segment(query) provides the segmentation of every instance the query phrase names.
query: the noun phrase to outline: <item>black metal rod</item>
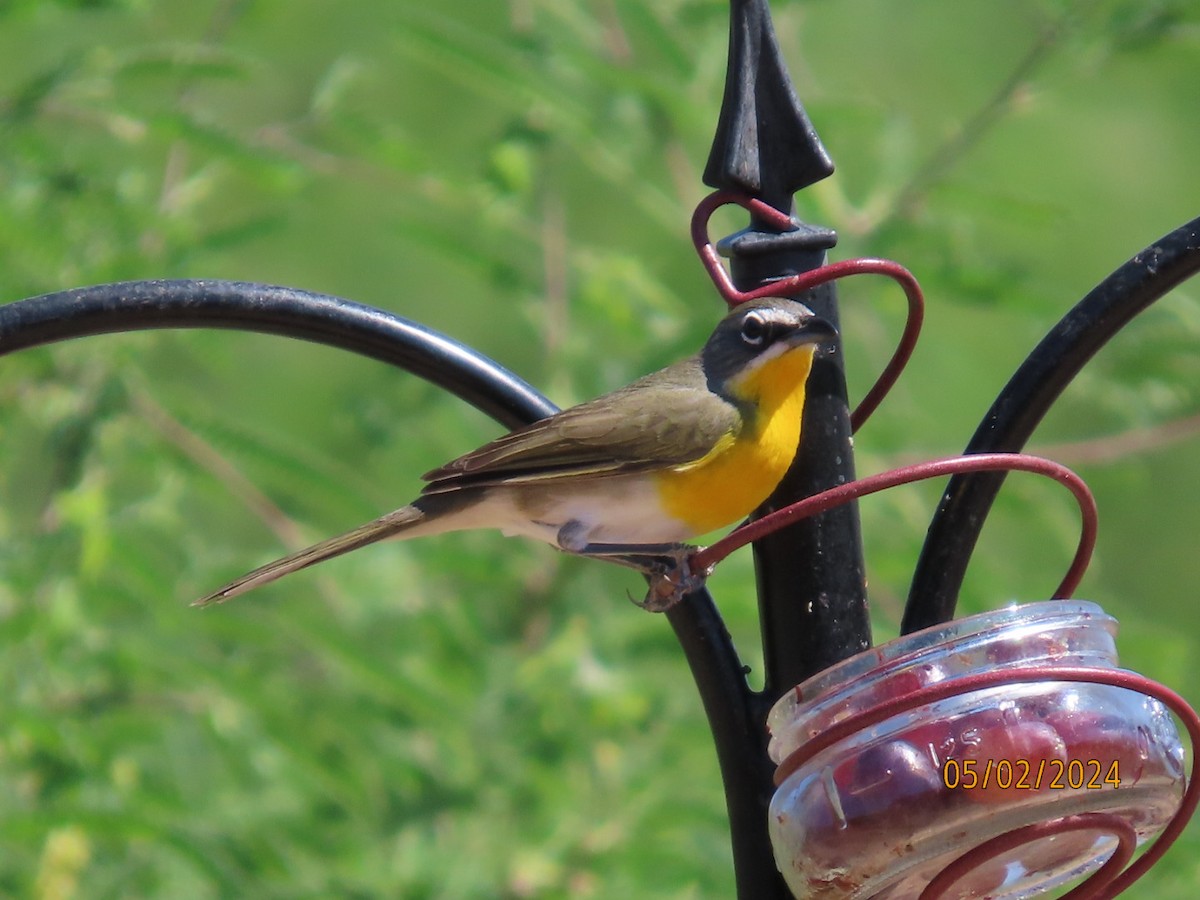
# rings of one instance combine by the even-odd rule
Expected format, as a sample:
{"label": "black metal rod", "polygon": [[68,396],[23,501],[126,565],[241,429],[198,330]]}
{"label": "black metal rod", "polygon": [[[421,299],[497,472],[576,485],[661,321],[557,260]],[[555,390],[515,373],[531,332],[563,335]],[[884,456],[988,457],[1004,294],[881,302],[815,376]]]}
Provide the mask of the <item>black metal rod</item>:
{"label": "black metal rod", "polygon": [[[555,405],[518,377],[480,353],[430,329],[387,312],[335,297],[289,288],[241,281],[172,281],[139,281],[67,290],[0,306],[0,356],[19,350],[86,336],[147,329],[208,327],[251,331],[306,340],[357,353],[404,369],[446,389],[511,429],[556,412]],[[734,836],[754,835],[758,880],[778,881],[768,846],[759,837],[767,813],[761,799],[763,783],[769,783],[771,766],[761,750],[763,715],[746,686],[744,669],[710,594],[705,590],[693,593],[667,613],[693,674],[715,738],[728,797],[749,797],[749,803],[729,802]]]}
{"label": "black metal rod", "polygon": [[769,803],[772,795],[774,767],[766,753],[764,725],[768,706],[746,683],[747,669],[739,658],[724,623],[708,591],[690,595],[666,613],[688,661],[706,713],[713,737],[725,795],[738,897],[785,900],[791,896],[776,869],[772,848],[766,831]]}
{"label": "black metal rod", "polygon": [[[764,661],[764,691],[755,695],[739,674],[736,682],[711,688],[725,692],[727,705],[739,713],[719,721],[710,716],[727,797],[738,896],[744,900],[792,896],[776,868],[769,838],[767,809],[774,791],[773,768],[766,753],[765,719],[769,707],[782,693],[814,673],[868,646],[870,638],[857,508],[850,505],[801,522],[754,543]],[[731,0],[729,53],[724,99],[703,181],[712,187],[756,197],[777,210],[791,212],[793,193],[831,174],[833,165],[796,95],[778,46],[766,0]],[[802,440],[795,463],[759,514],[854,478],[845,378],[839,354],[818,356],[809,378]],[[781,232],[764,222],[752,221],[749,228],[721,242],[720,250],[730,258],[732,280],[741,291],[821,266],[837,237],[832,230],[794,222],[794,230]],[[798,297],[835,325],[838,317],[835,290],[831,284]]]}
{"label": "black metal rod", "polygon": [[211,280],[148,280],[93,286],[52,293],[0,306],[0,355],[58,341],[98,334],[165,328],[221,328],[273,334],[337,347],[403,368],[451,392],[510,428],[552,414],[557,408],[522,379],[469,347],[416,323],[378,309],[335,297],[286,287],[246,282]]}
{"label": "black metal rod", "polygon": [[[850,504],[782,530],[755,543],[761,633],[765,650],[765,697],[775,697],[811,675],[867,647],[870,637],[858,510]],[[779,211],[791,213],[793,193],[831,174],[834,166],[797,97],[780,52],[766,0],[732,0],[729,57],[723,105],[704,177],[710,187],[753,195]],[[845,378],[840,351],[816,358],[808,383],[803,438],[790,471],[760,513],[772,510],[855,477]],[[837,237],[832,230],[793,221],[793,230],[782,231],[755,220],[747,229],[720,242],[719,249],[730,258],[733,282],[742,291],[820,267]],[[836,290],[831,285],[807,292],[801,299],[835,325],[838,321]]]}
{"label": "black metal rod", "polygon": [[[850,503],[780,530],[754,543],[765,673],[763,695],[771,702],[805,679],[870,647],[870,626],[858,504]],[[762,515],[855,478],[846,383],[839,343],[833,355],[818,355],[808,381],[801,443],[792,467],[772,497],[755,515]],[[838,325],[836,289],[828,284],[799,298],[825,319]]]}
{"label": "black metal rod", "polygon": [[[1061,319],[1020,366],[990,408],[966,448],[964,453],[1015,452],[1022,449],[1052,404],[1081,369],[1132,318],[1200,270],[1200,217],[1169,233],[1133,257],[1101,282]],[[1004,479],[1003,474],[987,473],[957,476],[950,481],[934,515],[914,573],[901,630],[907,633],[952,619],[965,572],[985,520]]]}

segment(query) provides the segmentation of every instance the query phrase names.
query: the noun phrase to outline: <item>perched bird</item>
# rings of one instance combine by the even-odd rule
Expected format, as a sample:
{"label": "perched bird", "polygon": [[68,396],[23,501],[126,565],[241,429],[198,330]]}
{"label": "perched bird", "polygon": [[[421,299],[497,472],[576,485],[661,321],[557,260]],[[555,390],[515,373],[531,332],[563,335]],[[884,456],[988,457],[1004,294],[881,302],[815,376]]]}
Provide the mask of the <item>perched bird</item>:
{"label": "perched bird", "polygon": [[682,541],[741,520],[768,497],[791,465],[799,443],[806,382],[817,346],[837,336],[833,327],[797,301],[773,298],[740,304],[721,320],[700,352],[624,387],[514,431],[423,476],[428,483],[414,502],[353,530],[257,568],[196,602],[195,606],[221,602],[316,563],[387,538],[402,539],[467,529],[491,529],[541,540],[570,553],[601,556],[648,571],[658,571],[663,555],[681,560]]}

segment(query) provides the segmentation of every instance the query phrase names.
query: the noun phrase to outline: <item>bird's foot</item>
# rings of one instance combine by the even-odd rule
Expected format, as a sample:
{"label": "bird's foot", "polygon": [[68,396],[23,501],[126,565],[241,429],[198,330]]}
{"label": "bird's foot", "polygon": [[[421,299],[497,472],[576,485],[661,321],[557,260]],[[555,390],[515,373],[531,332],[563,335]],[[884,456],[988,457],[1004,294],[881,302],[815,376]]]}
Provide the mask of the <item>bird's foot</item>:
{"label": "bird's foot", "polygon": [[649,589],[643,601],[632,601],[638,606],[651,612],[663,612],[678,602],[685,594],[702,588],[712,568],[702,571],[693,570],[691,558],[700,548],[691,545],[674,543],[654,544],[610,544],[592,543],[572,552],[578,555],[602,559],[641,572],[649,581]]}
{"label": "bird's foot", "polygon": [[690,557],[701,548],[682,546],[679,552],[665,557],[654,557],[645,571],[649,580],[649,588],[644,600],[636,605],[650,612],[664,612],[682,600],[684,596],[704,587],[707,577],[712,571],[711,567],[701,571],[693,569]]}

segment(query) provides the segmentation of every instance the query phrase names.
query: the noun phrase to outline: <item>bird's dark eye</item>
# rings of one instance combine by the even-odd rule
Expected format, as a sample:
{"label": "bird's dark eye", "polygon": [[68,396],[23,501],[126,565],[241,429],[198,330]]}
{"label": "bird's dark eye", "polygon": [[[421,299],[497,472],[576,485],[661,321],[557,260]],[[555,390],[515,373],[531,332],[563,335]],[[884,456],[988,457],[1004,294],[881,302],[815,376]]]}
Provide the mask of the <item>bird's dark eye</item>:
{"label": "bird's dark eye", "polygon": [[769,330],[769,326],[759,315],[752,313],[744,317],[741,328],[741,338],[749,346],[757,347],[763,345]]}

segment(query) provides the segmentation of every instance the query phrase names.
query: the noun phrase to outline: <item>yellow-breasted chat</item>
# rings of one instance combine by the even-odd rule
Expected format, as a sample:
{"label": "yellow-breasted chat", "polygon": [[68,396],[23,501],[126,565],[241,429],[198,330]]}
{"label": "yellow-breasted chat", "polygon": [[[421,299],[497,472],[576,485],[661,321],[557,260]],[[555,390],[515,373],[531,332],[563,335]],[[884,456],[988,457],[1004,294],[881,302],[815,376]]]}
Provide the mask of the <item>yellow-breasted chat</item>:
{"label": "yellow-breasted chat", "polygon": [[196,602],[196,606],[225,601],[290,573],[386,538],[402,539],[468,529],[497,529],[507,535],[532,537],[574,554],[604,556],[641,569],[636,560],[683,549],[680,542],[741,520],[768,497],[791,465],[799,444],[806,383],[818,345],[837,336],[833,327],[797,301],[773,298],[740,304],[720,321],[700,353],[641,378],[624,387],[514,431],[422,476],[428,483],[414,502],[357,528],[255,569]]}

